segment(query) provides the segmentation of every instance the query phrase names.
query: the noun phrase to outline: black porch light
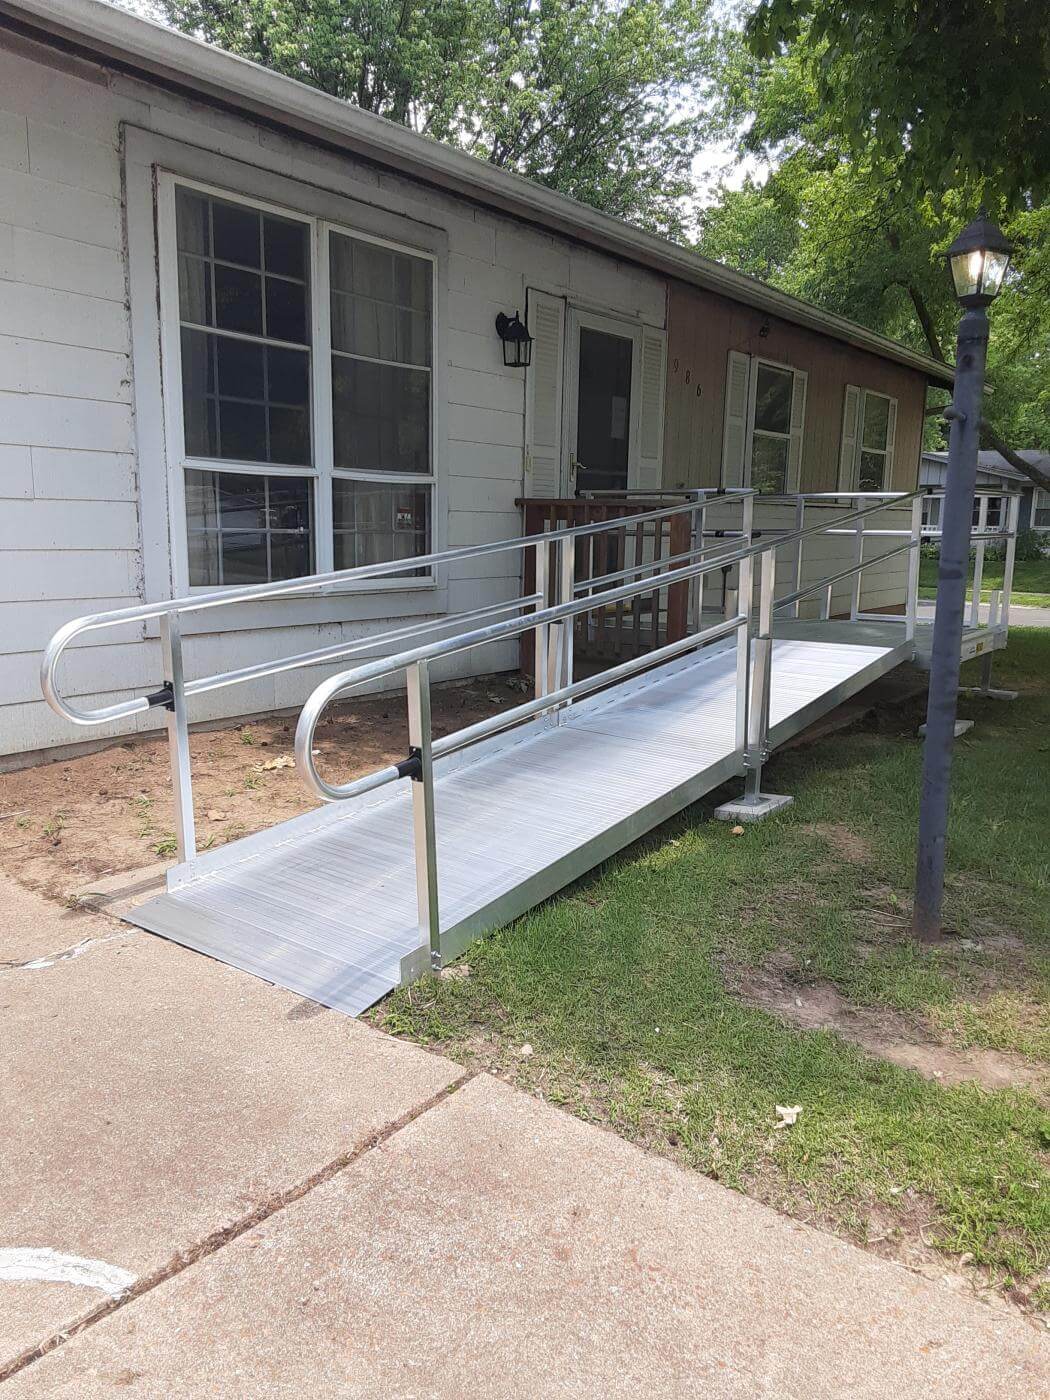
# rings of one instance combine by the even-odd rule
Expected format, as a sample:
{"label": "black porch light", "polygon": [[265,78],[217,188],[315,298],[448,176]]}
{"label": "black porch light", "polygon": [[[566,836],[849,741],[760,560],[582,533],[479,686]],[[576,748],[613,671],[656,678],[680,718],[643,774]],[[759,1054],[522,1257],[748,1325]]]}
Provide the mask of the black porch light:
{"label": "black porch light", "polygon": [[502,312],[497,315],[495,325],[503,347],[504,364],[509,367],[528,367],[531,361],[532,339],[517,310],[511,317]]}
{"label": "black porch light", "polygon": [[965,307],[985,307],[999,294],[1014,246],[982,209],[978,215],[957,237],[946,252],[958,302]]}

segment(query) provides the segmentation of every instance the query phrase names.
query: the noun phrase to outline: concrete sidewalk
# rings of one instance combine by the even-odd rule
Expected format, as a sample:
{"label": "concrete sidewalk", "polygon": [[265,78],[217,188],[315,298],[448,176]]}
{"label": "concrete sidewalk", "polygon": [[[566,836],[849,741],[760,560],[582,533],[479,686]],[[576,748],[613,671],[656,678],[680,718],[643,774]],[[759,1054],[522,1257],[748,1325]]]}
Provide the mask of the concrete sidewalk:
{"label": "concrete sidewalk", "polygon": [[[11,1370],[5,1396],[346,1397],[687,1396],[868,1397],[1034,1397],[1044,1394],[1050,1348],[1025,1322],[797,1223],[518,1092],[205,959],[96,915],[70,916],[2,881],[0,906],[5,912],[0,989],[5,1149],[0,1156],[0,1375]],[[11,1250],[50,1249],[127,1272],[126,1292],[113,1296],[85,1282],[12,1281]]]}

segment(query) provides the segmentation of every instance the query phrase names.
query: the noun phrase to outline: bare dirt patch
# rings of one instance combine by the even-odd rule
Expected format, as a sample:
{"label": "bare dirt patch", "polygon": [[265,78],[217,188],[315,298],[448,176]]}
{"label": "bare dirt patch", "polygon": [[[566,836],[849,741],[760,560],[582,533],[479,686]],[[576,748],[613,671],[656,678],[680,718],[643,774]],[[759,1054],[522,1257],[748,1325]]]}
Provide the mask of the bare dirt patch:
{"label": "bare dirt patch", "polygon": [[[0,867],[26,886],[63,901],[89,882],[174,858],[174,820],[167,744],[163,735],[132,739],[81,757],[0,775]],[[317,805],[299,780],[292,761],[295,718],[270,717],[232,728],[193,732],[191,739],[198,845],[209,849],[301,813]],[[321,771],[345,780],[405,758],[408,746],[404,695],[393,694],[351,701],[335,709],[317,731]],[[434,733],[439,736],[522,702],[521,683],[515,675],[435,686],[432,699]]]}
{"label": "bare dirt patch", "polygon": [[885,1007],[853,1005],[830,982],[803,982],[793,978],[789,960],[782,957],[750,975],[734,989],[744,1002],[772,1013],[802,1030],[830,1030],[871,1054],[947,1085],[973,1081],[988,1089],[1023,1088],[1045,1097],[1050,1095],[1050,1071],[1017,1054],[987,1048],[956,1048],[938,1040],[934,1029],[925,1019]]}
{"label": "bare dirt patch", "polygon": [[854,831],[841,823],[810,823],[801,828],[806,833],[818,836],[828,844],[839,858],[852,864],[867,864],[872,860],[873,854],[870,845]]}

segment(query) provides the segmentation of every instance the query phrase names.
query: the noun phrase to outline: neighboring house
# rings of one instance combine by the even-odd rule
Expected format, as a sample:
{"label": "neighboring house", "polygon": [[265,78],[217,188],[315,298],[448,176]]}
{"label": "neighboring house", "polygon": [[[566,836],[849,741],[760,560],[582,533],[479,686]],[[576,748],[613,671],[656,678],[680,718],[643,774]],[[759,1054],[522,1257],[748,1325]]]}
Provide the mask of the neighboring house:
{"label": "neighboring house", "polygon": [[[589,490],[751,485],[768,492],[915,489],[927,386],[950,384],[950,371],[931,359],[587,207],[245,61],[94,0],[0,0],[0,754],[26,756],[89,735],[72,735],[39,696],[39,653],[54,630],[72,616],[219,586],[284,578],[518,535],[520,500]],[[506,554],[495,554],[399,581],[197,615],[183,630],[190,676],[513,597],[520,585]],[[63,665],[63,689],[97,704],[154,687],[162,680],[156,630],[138,625],[72,650]],[[203,697],[193,717],[214,719],[296,705],[323,673],[314,669]],[[535,341],[529,371],[505,367],[494,318],[520,311]],[[865,576],[866,607],[899,608],[903,599],[900,564]],[[514,666],[510,645],[463,660],[462,671]]]}
{"label": "neighboring house", "polygon": [[[981,450],[978,455],[977,487],[983,490],[993,490],[1001,486],[1004,492],[1020,494],[1018,525],[1019,530],[1033,529],[1046,537],[1050,545],[1050,491],[1036,486],[1032,481],[1014,468],[997,451]],[[920,484],[940,488],[945,487],[947,474],[947,452],[923,452],[920,466]],[[1006,520],[1006,494],[989,496],[986,510],[988,528],[999,528]],[[923,502],[923,528],[931,532],[939,529],[943,502],[943,497],[935,496]],[[1034,450],[1022,450],[1017,453],[1025,461],[1050,475],[1050,454]],[[978,524],[979,502],[974,503],[974,525]]]}

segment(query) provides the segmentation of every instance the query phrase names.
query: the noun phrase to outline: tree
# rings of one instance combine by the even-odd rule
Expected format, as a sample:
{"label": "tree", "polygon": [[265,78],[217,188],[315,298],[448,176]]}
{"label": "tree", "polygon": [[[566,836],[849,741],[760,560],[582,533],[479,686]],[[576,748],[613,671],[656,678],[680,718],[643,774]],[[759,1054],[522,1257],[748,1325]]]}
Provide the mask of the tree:
{"label": "tree", "polygon": [[1028,0],[852,0],[762,0],[746,29],[755,56],[767,60],[790,49],[808,54],[819,101],[834,111],[843,133],[857,149],[895,161],[899,156],[932,188],[950,188],[961,182],[979,181],[987,198],[1004,198],[1012,206],[1023,192],[1036,203],[1050,195],[1050,30],[1045,6]]}
{"label": "tree", "polygon": [[[702,251],[940,358],[951,344],[959,313],[944,269],[943,251],[988,192],[985,179],[957,172],[953,185],[927,179],[909,150],[888,148],[872,131],[866,144],[847,125],[840,110],[824,100],[830,42],[803,29],[785,51],[757,58],[743,32],[725,34],[718,73],[721,101],[711,117],[717,130],[736,133],[741,150],[761,156],[773,169],[766,182],[723,191],[719,203],[700,217]],[[1033,209],[1024,192],[1011,205],[1001,196],[996,209],[1018,247],[1016,259],[1022,275],[1013,274],[992,312],[994,325],[989,366],[990,397],[986,441],[1039,485],[1050,481],[1010,450],[1007,439],[1021,446],[1050,446],[1050,392],[1043,389],[1050,352],[1050,209]],[[942,426],[929,422],[928,446],[943,446]]]}
{"label": "tree", "polygon": [[692,191],[691,165],[704,133],[692,94],[705,81],[711,47],[706,35],[707,0],[162,0],[168,18],[176,26],[375,113],[461,147],[495,165],[515,171],[612,214],[674,237],[682,234],[688,211],[683,201]]}

